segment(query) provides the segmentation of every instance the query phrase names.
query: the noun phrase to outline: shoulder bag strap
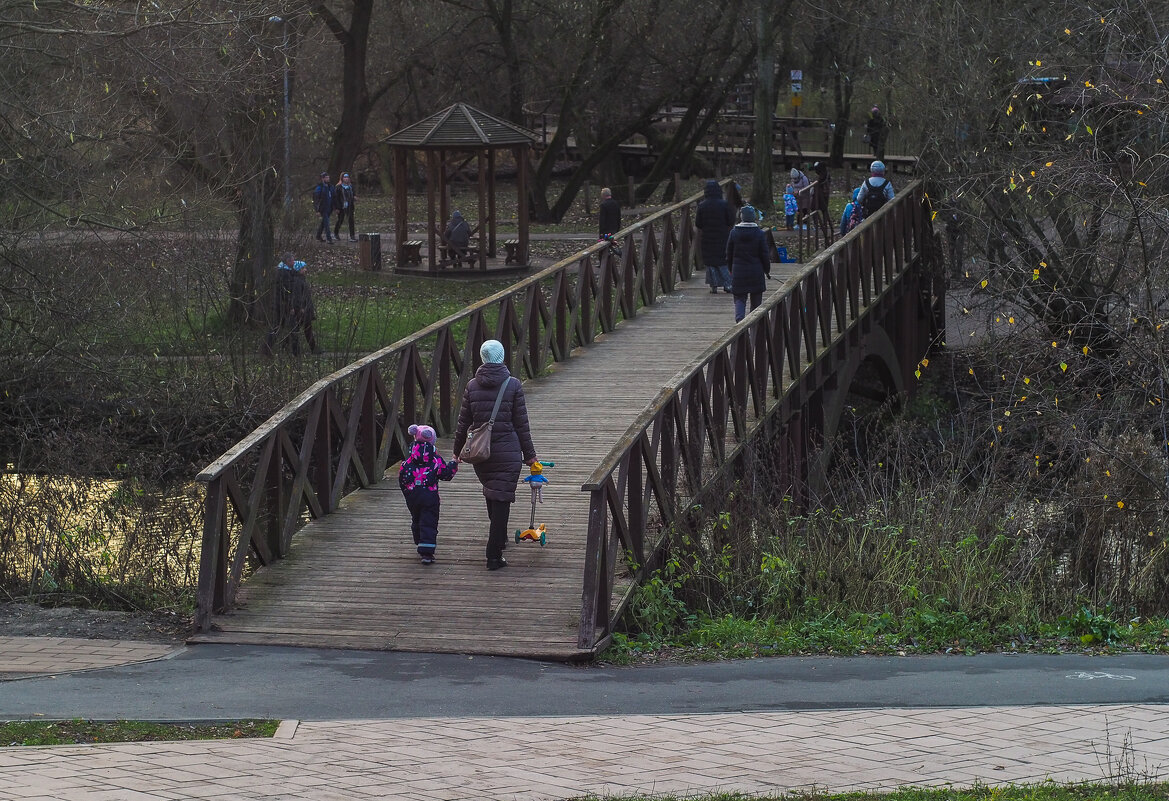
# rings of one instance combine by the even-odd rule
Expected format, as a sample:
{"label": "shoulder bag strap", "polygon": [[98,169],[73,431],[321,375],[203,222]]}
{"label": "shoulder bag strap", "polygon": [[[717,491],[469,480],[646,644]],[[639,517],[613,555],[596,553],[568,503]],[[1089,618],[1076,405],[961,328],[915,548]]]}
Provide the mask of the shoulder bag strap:
{"label": "shoulder bag strap", "polygon": [[496,399],[489,422],[494,424],[505,393],[509,385],[512,378],[510,375],[501,385],[501,387]]}

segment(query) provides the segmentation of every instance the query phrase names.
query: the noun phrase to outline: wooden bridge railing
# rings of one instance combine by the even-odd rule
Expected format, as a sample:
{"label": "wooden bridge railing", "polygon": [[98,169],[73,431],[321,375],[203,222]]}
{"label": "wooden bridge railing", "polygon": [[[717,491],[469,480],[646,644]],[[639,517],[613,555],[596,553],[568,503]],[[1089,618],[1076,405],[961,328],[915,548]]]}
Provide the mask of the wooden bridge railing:
{"label": "wooden bridge railing", "polygon": [[408,445],[407,426],[426,421],[444,436],[453,432],[465,386],[479,363],[479,346],[489,337],[503,341],[512,373],[526,378],[540,374],[550,363],[567,360],[575,347],[593,342],[598,333],[606,333],[691,275],[699,258],[693,216],[699,193],[620,231],[615,239],[622,243],[622,258],[616,259],[609,243],[598,243],[530,277],[316,382],[198,475],[206,485],[204,529],[197,595],[197,626],[206,631],[214,614],[232,605],[251,559],[265,565],[284,556],[307,515],[318,518],[333,511],[347,492],[379,482],[388,465],[400,459]]}
{"label": "wooden bridge railing", "polygon": [[[581,489],[591,494],[579,648],[592,650],[604,641],[639,580],[651,569],[665,544],[669,527],[683,515],[712,477],[728,468],[760,428],[778,411],[796,415],[815,384],[830,380],[845,348],[859,346],[867,314],[892,299],[908,272],[920,269],[931,231],[929,206],[921,182],[914,182],[862,225],[811,260],[787,291],[774,295],[681,373],[651,403]],[[942,288],[924,275],[921,291],[934,327]],[[808,457],[808,442],[790,451],[784,468],[789,484],[798,483],[802,465],[790,461]],[[631,563],[633,573],[614,605],[618,566]],[[910,348],[929,345],[924,336]],[[906,306],[917,314],[918,305]]]}

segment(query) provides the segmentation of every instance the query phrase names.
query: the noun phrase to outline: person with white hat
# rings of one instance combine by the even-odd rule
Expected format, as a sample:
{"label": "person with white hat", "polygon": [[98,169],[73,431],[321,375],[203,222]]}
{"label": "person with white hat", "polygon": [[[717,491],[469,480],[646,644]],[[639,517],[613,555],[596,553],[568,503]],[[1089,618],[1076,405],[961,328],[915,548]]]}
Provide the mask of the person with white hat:
{"label": "person with white hat", "polygon": [[489,533],[486,549],[486,566],[491,572],[508,566],[503,554],[506,542],[510,506],[517,500],[515,492],[522,464],[532,465],[537,459],[531,435],[522,383],[512,376],[506,365],[504,345],[497,340],[488,340],[479,348],[483,363],[466,385],[454,437],[453,450],[456,456],[461,455],[470,429],[492,420],[490,456],[486,460],[473,465],[485,496],[489,520]]}

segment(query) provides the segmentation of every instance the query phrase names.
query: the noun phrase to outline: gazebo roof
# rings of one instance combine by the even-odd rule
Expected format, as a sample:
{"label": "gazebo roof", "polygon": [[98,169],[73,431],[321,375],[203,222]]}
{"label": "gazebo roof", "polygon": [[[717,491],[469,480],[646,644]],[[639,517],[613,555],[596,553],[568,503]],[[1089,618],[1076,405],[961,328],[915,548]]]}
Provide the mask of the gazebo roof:
{"label": "gazebo roof", "polygon": [[391,134],[381,141],[387,145],[419,148],[500,147],[528,144],[537,139],[537,134],[463,103],[457,103],[423,120]]}

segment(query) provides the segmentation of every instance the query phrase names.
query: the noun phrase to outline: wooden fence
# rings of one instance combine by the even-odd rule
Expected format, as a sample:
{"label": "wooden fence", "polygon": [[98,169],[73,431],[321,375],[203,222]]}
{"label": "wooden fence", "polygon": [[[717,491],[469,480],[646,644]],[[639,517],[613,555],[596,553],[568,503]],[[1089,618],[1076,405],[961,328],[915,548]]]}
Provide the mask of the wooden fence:
{"label": "wooden fence", "polygon": [[567,360],[575,348],[608,331],[692,275],[700,256],[693,219],[698,193],[618,232],[622,258],[615,258],[611,244],[601,242],[316,382],[198,475],[206,485],[205,514],[197,600],[197,626],[206,631],[213,615],[231,606],[250,565],[269,563],[287,554],[293,537],[309,516],[318,518],[333,511],[345,493],[380,482],[387,466],[399,460],[408,447],[407,425],[424,420],[444,436],[453,432],[464,388],[478,366],[480,344],[491,337],[503,342],[512,374],[530,379],[553,363]]}
{"label": "wooden fence", "polygon": [[[871,313],[892,313],[909,374],[929,344],[930,334],[941,329],[942,280],[924,268],[932,231],[929,205],[921,182],[914,182],[863,224],[812,259],[787,291],[772,296],[664,388],[581,488],[591,494],[579,648],[600,648],[639,580],[654,566],[668,540],[667,534],[714,476],[729,469],[764,424],[822,416],[822,396],[811,399],[860,345]],[[798,492],[800,483],[807,480],[807,461],[813,447],[806,422],[792,426],[776,481]],[[614,592],[619,576],[624,576],[622,590]]]}

